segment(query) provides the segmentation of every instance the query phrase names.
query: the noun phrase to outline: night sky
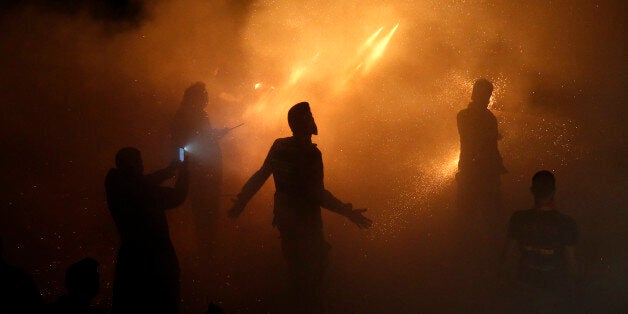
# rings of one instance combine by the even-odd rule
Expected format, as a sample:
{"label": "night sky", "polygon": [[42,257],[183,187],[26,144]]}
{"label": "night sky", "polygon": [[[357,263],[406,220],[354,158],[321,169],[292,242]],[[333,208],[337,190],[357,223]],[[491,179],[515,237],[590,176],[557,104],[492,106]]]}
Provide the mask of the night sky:
{"label": "night sky", "polygon": [[[119,240],[105,201],[104,176],[114,164],[115,151],[127,145],[141,149],[148,172],[165,166],[174,158],[169,127],[185,88],[197,81],[205,81],[211,99],[207,111],[215,128],[246,123],[223,140],[225,198],[216,248],[215,283],[204,298],[196,295],[190,263],[197,249],[189,225],[193,223],[187,204],[169,213],[171,235],[182,266],[183,312],[198,314],[210,299],[220,302],[228,312],[254,313],[277,310],[284,277],[277,230],[271,228],[273,183],[268,181],[236,222],[225,218],[230,198],[260,165],[274,138],[290,136],[285,114],[293,103],[309,100],[320,131],[314,139],[324,155],[326,187],[343,200],[365,208],[376,225],[364,233],[336,214],[324,213],[325,235],[333,247],[329,276],[333,312],[383,313],[454,312],[471,301],[459,296],[459,282],[467,274],[454,274],[457,239],[454,181],[458,150],[455,114],[468,104],[472,81],[485,76],[497,86],[490,107],[497,117],[503,138],[498,145],[509,173],[502,177],[504,226],[511,212],[530,207],[529,179],[540,168],[554,171],[558,184],[557,204],[579,224],[578,256],[583,268],[581,299],[583,312],[617,313],[626,308],[628,275],[627,138],[625,21],[627,9],[625,1],[475,1],[471,3],[456,1],[318,1],[300,4],[289,1],[109,1],[11,0],[0,5],[0,78],[2,169],[0,232],[5,246],[4,259],[32,274],[47,303],[62,295],[64,270],[72,263],[88,255],[100,261],[101,292],[96,303],[109,310],[114,264]],[[372,35],[380,47],[361,44]]]}

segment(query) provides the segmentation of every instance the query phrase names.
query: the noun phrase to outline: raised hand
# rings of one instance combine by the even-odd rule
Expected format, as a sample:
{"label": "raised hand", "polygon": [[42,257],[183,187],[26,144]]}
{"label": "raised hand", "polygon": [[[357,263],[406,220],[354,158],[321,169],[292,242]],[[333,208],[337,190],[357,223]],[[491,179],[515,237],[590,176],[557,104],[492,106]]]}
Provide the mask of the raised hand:
{"label": "raised hand", "polygon": [[363,213],[367,211],[366,207],[363,209],[352,209],[350,213],[346,216],[360,228],[363,229],[367,229],[371,227],[373,223],[370,219],[364,216]]}
{"label": "raised hand", "polygon": [[233,198],[235,199],[232,199],[233,204],[231,208],[228,211],[228,216],[233,219],[237,218],[242,212],[244,209],[246,204],[244,204],[237,199]]}

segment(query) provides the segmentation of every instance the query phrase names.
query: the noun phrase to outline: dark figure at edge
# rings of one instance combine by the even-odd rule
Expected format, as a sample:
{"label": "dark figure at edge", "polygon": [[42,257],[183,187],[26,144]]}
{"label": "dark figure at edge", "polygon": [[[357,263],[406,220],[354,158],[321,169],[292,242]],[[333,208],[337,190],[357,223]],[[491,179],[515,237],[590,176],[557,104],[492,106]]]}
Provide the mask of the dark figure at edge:
{"label": "dark figure at edge", "polygon": [[41,313],[43,303],[39,292],[32,277],[24,271],[16,267],[10,265],[6,263],[3,257],[3,247],[2,238],[0,238],[0,313],[12,314],[15,313]]}
{"label": "dark figure at edge", "polygon": [[555,179],[552,173],[548,171],[539,171],[532,177],[532,185],[530,189],[534,197],[534,207],[530,209],[517,211],[512,214],[508,229],[508,240],[504,250],[502,265],[502,284],[514,283],[514,297],[512,306],[508,313],[572,313],[576,311],[573,305],[573,295],[577,270],[575,254],[575,246],[578,236],[577,226],[574,220],[569,216],[559,212],[554,202],[555,186]]}
{"label": "dark figure at edge", "polygon": [[460,154],[456,179],[458,183],[458,206],[465,215],[480,215],[479,219],[488,222],[498,219],[500,204],[500,176],[507,172],[498,149],[498,141],[500,137],[496,118],[488,108],[494,85],[486,79],[477,79],[474,84],[470,103],[467,108],[460,111],[457,116],[457,125],[460,138]]}
{"label": "dark figure at edge", "polygon": [[325,189],[323,179],[323,166],[321,152],[311,140],[312,135],[318,135],[317,127],[307,102],[302,102],[293,106],[288,113],[288,122],[294,136],[275,140],[261,168],[246,182],[229,212],[229,216],[235,218],[243,211],[247,203],[262,186],[272,173],[276,189],[274,200],[274,218],[273,225],[279,229],[283,254],[288,266],[288,271],[297,312],[312,312],[317,313],[323,310],[321,294],[322,279],[327,265],[330,246],[324,239],[321,214],[321,206],[348,218],[360,228],[369,228],[372,222],[362,214],[367,209],[353,209],[352,204],[342,202]]}
{"label": "dark figure at edge", "polygon": [[99,290],[100,278],[98,271],[98,267],[99,263],[94,259],[90,258],[86,258],[73,264],[67,269],[65,279],[65,286],[67,290],[67,294],[61,297],[55,302],[49,305],[47,313],[54,314],[100,314],[104,312],[95,307],[90,304],[91,300],[98,295]]}
{"label": "dark figure at edge", "polygon": [[[145,176],[140,151],[134,148],[128,147],[120,150],[116,156],[116,168],[109,171],[106,180],[107,203],[120,235],[121,244],[118,254],[113,288],[112,313],[177,313],[180,299],[179,263],[170,238],[167,218],[164,211],[178,206],[184,202],[188,187],[188,178],[186,163],[173,162],[169,167]],[[162,182],[174,176],[177,168],[180,168],[174,188],[159,186]]]}

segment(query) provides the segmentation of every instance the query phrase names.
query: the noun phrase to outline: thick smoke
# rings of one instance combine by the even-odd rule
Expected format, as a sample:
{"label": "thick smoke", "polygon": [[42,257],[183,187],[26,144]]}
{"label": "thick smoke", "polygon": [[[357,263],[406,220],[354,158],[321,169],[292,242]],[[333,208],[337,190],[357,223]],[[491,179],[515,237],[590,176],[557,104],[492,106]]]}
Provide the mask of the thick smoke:
{"label": "thick smoke", "polygon": [[[561,206],[581,224],[580,250],[589,286],[583,295],[588,305],[611,309],[620,303],[619,294],[626,281],[625,253],[626,221],[626,118],[625,2],[570,1],[477,1],[322,1],[302,3],[291,1],[185,1],[131,1],[116,8],[93,0],[94,5],[54,6],[55,1],[35,1],[7,6],[0,18],[0,48],[3,151],[2,231],[8,259],[31,271],[49,301],[62,292],[63,269],[86,254],[100,260],[105,284],[101,304],[108,305],[117,237],[105,204],[102,181],[117,149],[131,144],[143,150],[147,169],[161,167],[174,157],[169,140],[169,125],[185,88],[197,80],[206,82],[211,100],[207,111],[215,128],[246,123],[224,139],[225,193],[233,194],[260,165],[274,138],[290,135],[286,119],[287,108],[300,101],[310,101],[320,132],[315,139],[324,155],[327,189],[358,207],[368,207],[376,226],[364,234],[334,214],[323,215],[329,242],[334,246],[329,277],[331,294],[346,291],[346,298],[337,298],[335,311],[382,312],[432,312],[442,304],[429,298],[430,293],[448,293],[453,275],[432,270],[446,264],[455,210],[453,185],[459,145],[454,115],[468,104],[472,81],[483,76],[497,85],[491,105],[500,123],[500,149],[510,173],[502,177],[506,218],[512,211],[529,207],[528,183],[532,173],[542,168],[556,172]],[[228,308],[254,312],[273,308],[281,297],[273,297],[282,268],[277,232],[272,229],[272,185],[270,181],[236,223],[225,219],[217,259],[225,261],[216,272],[219,280],[211,293]],[[196,253],[185,207],[171,213],[171,230],[187,281],[185,258]],[[185,309],[197,311],[204,305],[195,299]]]}

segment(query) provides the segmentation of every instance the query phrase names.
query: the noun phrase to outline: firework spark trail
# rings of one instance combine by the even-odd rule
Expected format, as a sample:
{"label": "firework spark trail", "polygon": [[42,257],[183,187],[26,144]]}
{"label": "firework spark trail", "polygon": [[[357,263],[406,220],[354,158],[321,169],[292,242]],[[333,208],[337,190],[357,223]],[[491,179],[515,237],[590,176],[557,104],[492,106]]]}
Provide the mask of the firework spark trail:
{"label": "firework spark trail", "polygon": [[390,32],[381,40],[377,44],[372,50],[369,56],[366,58],[364,67],[363,74],[365,74],[370,71],[374,64],[376,60],[382,57],[383,54],[391,39],[397,30],[400,24],[396,24]]}
{"label": "firework spark trail", "polygon": [[[334,80],[328,80],[327,90],[332,90],[338,92],[357,74],[360,69],[363,70],[359,73],[363,76],[367,74],[383,56],[388,45],[399,26],[398,22],[385,37],[377,40],[384,27],[381,27],[368,37],[358,49],[354,59],[345,66],[328,68],[320,65],[327,63],[334,63],[330,60],[321,58],[321,52],[316,52],[311,58],[294,62],[285,82],[278,87],[273,87],[260,96],[257,102],[248,107],[244,115],[245,119],[255,115],[266,114],[264,121],[268,124],[277,124],[277,119],[281,119],[288,105],[295,101],[293,95],[305,94],[300,91],[308,88],[308,82],[315,81],[319,78],[338,78]],[[258,90],[267,83],[261,81],[254,86],[254,90]],[[340,46],[340,43],[327,43],[331,47]],[[342,72],[342,68],[354,68],[354,70]],[[325,69],[329,72],[322,73],[321,69]]]}

